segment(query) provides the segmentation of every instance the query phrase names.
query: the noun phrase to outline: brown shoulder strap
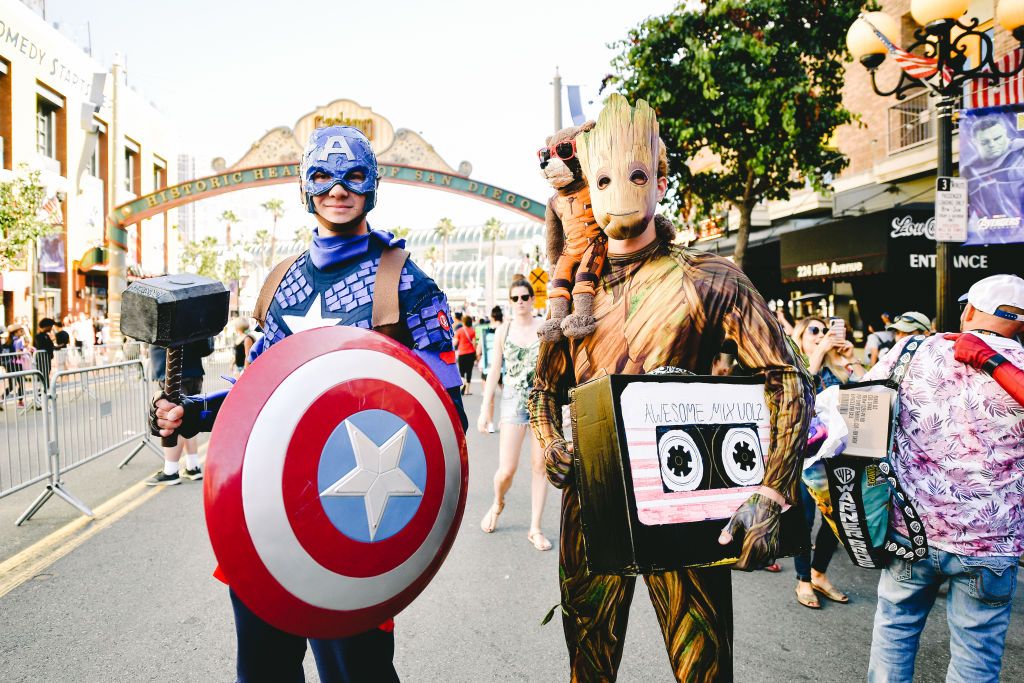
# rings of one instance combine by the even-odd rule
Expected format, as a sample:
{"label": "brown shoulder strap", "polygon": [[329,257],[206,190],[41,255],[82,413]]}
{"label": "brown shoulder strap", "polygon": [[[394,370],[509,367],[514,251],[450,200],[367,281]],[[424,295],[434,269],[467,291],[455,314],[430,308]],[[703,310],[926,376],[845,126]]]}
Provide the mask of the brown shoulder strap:
{"label": "brown shoulder strap", "polygon": [[290,268],[302,254],[298,254],[287,258],[278,263],[269,274],[262,287],[254,308],[253,315],[261,327],[265,328],[266,315],[280,284]]}
{"label": "brown shoulder strap", "polygon": [[397,324],[400,320],[399,289],[401,275],[405,263],[409,256],[408,252],[399,248],[386,248],[382,253],[375,277],[374,284],[371,326],[375,329],[386,326]]}

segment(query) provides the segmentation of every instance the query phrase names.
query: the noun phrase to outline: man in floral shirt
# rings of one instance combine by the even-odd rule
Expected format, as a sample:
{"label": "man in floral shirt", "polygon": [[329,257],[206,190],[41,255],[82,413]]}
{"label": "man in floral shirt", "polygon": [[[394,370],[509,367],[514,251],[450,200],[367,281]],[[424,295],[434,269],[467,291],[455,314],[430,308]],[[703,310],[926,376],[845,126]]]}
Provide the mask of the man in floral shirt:
{"label": "man in floral shirt", "polygon": [[[901,402],[893,463],[902,485],[920,515],[926,529],[930,555],[913,564],[895,558],[880,578],[868,677],[869,681],[911,682],[921,632],[941,585],[949,579],[948,612],[951,657],[947,681],[998,681],[1016,581],[1018,559],[1024,551],[1024,409],[985,372],[954,359],[954,342],[940,335],[926,339],[914,357],[899,389]],[[1014,338],[1024,332],[1024,279],[1001,274],[980,281],[971,288],[961,320],[963,333],[981,336],[1001,360],[1024,368],[1024,347]],[[908,340],[901,341],[864,379],[887,378]],[[894,531],[905,536],[902,521],[895,520]]]}

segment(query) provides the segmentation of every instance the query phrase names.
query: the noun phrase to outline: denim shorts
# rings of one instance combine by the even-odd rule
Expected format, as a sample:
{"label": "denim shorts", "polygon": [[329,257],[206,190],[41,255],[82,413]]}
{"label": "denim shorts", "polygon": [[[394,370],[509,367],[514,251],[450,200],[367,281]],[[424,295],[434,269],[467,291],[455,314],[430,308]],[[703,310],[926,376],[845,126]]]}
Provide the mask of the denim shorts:
{"label": "denim shorts", "polygon": [[529,412],[524,408],[520,407],[519,397],[515,391],[506,385],[502,390],[501,411],[500,423],[521,425],[525,425],[529,424]]}

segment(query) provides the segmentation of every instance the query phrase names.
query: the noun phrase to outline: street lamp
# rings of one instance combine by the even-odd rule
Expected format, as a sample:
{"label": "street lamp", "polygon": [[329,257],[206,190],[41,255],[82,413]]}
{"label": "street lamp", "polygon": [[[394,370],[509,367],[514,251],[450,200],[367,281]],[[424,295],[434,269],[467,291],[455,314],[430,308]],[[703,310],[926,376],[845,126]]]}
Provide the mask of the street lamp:
{"label": "street lamp", "polygon": [[[993,82],[1014,76],[1024,68],[1024,63],[1011,71],[1001,71],[995,58],[993,39],[978,28],[979,19],[963,17],[970,0],[911,0],[911,14],[921,27],[914,32],[914,41],[905,51],[936,60],[936,77],[932,82],[933,89],[941,98],[937,107],[938,176],[951,176],[953,172],[952,151],[952,117],[956,98],[962,95],[964,86],[969,81],[982,79]],[[873,91],[884,98],[894,94],[897,100],[904,99],[909,92],[926,86],[901,68],[898,81],[890,88],[880,87],[876,79],[877,71],[889,51],[872,27],[877,28],[893,45],[897,44],[900,33],[896,20],[880,11],[863,14],[850,28],[847,35],[847,49],[869,70]],[[955,299],[951,290],[952,253],[948,242],[936,242],[936,294],[937,328],[941,331],[956,329]],[[1000,0],[996,14],[999,23],[1024,45],[1024,0]],[[977,63],[968,64],[968,52],[977,47],[975,54]]]}

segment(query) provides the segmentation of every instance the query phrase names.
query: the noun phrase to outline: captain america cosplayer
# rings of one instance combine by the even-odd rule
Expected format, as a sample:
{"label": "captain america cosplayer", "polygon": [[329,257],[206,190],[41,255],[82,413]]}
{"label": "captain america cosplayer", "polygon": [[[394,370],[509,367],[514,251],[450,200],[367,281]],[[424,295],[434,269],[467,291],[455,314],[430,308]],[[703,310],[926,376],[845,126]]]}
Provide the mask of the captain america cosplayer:
{"label": "captain america cosplayer", "polygon": [[[375,329],[409,346],[435,373],[456,406],[464,430],[468,424],[460,397],[461,380],[454,359],[450,314],[446,298],[433,281],[409,260],[403,265],[397,287],[401,321],[395,325],[372,327],[374,284],[382,254],[390,248],[403,248],[405,243],[388,232],[370,229],[366,216],[375,204],[379,177],[376,159],[367,138],[355,127],[335,126],[315,129],[304,152],[299,173],[302,202],[318,222],[310,249],[296,258],[278,265],[265,288],[280,280],[265,311],[256,310],[265,335],[250,351],[252,361],[286,336],[314,328],[338,325]],[[237,673],[239,683],[302,681],[306,639],[278,630],[255,615],[232,590],[238,645]],[[393,621],[352,637],[325,640],[309,639],[322,682],[381,681],[399,680],[392,664],[394,648]],[[185,398],[179,407],[161,397],[154,402],[153,423],[161,435],[177,434],[188,435],[211,430],[226,392]]]}

